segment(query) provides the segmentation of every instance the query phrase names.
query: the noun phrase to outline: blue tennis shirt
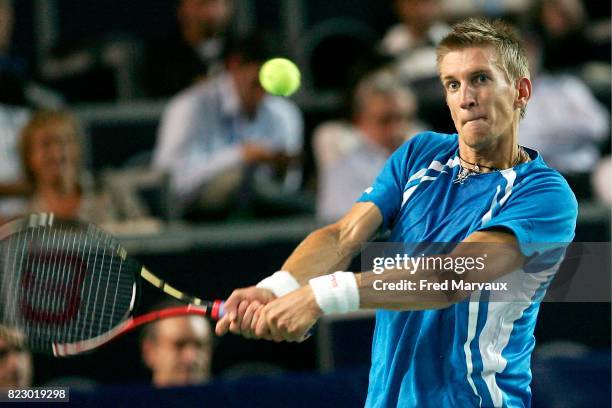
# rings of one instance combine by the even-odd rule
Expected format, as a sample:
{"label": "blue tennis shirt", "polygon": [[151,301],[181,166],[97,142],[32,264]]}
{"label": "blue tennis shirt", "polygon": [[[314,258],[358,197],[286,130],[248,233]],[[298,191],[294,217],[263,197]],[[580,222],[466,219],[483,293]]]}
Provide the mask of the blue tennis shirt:
{"label": "blue tennis shirt", "polygon": [[530,359],[535,343],[533,334],[540,302],[560,263],[542,262],[543,253],[534,252],[531,243],[570,243],[574,236],[577,213],[577,203],[574,195],[561,175],[547,166],[537,152],[526,148],[532,160],[508,169],[471,176],[464,184],[452,183],[459,173],[458,136],[426,132],[413,137],[392,155],[375,181],[357,201],[373,202],[382,212],[384,228],[391,229],[390,242],[459,242],[475,231],[499,228],[509,230],[516,236],[523,253],[529,259],[521,271],[517,271],[525,281],[520,297],[514,302],[495,301],[493,291],[476,291],[463,301],[444,309],[406,312],[381,310],[377,311],[366,407],[530,407]]}

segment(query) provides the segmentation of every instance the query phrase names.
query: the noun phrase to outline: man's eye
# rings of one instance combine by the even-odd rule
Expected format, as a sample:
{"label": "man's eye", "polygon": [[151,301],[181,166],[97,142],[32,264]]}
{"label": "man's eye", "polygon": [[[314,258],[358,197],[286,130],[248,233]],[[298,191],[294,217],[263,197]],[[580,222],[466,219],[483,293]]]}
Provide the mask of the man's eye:
{"label": "man's eye", "polygon": [[453,81],[454,82],[450,82],[447,84],[447,88],[450,90],[454,90],[458,89],[459,85],[457,82]]}
{"label": "man's eye", "polygon": [[477,78],[478,82],[483,83],[487,81],[488,77],[486,75],[482,74],[479,74]]}

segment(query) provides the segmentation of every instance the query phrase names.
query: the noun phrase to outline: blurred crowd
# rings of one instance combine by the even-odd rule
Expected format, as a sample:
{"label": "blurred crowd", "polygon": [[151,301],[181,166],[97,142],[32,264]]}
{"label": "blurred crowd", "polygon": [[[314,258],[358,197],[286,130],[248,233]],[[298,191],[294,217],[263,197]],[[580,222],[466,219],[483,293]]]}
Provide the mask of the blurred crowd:
{"label": "blurred crowd", "polygon": [[[53,44],[49,52],[29,62],[14,45],[12,37],[17,7],[12,0],[0,0],[0,222],[34,211],[51,211],[61,216],[94,222],[118,232],[127,223],[129,231],[159,229],[163,221],[180,219],[197,223],[310,213],[326,221],[337,219],[373,180],[390,154],[402,143],[424,129],[454,132],[437,75],[435,47],[454,22],[469,15],[486,15],[511,21],[523,36],[529,53],[534,91],[519,132],[519,143],[538,150],[545,161],[566,176],[579,199],[612,206],[610,142],[610,10],[579,0],[489,1],[399,0],[376,2],[397,19],[371,39],[348,27],[343,33],[341,19],[328,38],[321,37],[319,53],[283,41],[277,33],[241,25],[239,6],[248,3],[235,0],[175,0],[175,27],[136,41],[103,33],[81,44]],[[78,111],[84,102],[124,103],[137,97],[139,101],[166,101],[155,132],[150,135],[152,149],[141,152],[129,166],[98,173],[88,165],[88,131],[81,126]],[[153,383],[160,386],[188,384],[206,380],[210,376],[211,329],[201,318],[176,318],[148,328],[142,339],[143,362],[152,372]],[[295,99],[267,95],[258,83],[258,70],[265,60],[281,54],[308,63],[306,56],[352,61],[339,67],[314,63],[303,67],[303,87]],[[18,334],[0,330],[0,378],[4,384],[27,384],[31,376],[31,364]],[[340,96],[323,117],[313,114],[307,96],[324,95],[314,87],[334,69],[344,69],[327,89]],[[336,33],[336,44],[360,44],[353,47],[335,46],[325,55],[323,43]],[[136,73],[134,82],[126,72]]]}
{"label": "blurred crowd", "polygon": [[[4,221],[29,211],[52,211],[64,217],[74,217],[108,226],[129,222],[151,227],[153,218],[204,221],[310,213],[328,221],[340,216],[372,180],[389,154],[404,141],[423,129],[453,131],[436,71],[435,46],[455,20],[479,13],[510,20],[523,35],[529,51],[534,90],[526,118],[521,123],[520,142],[541,152],[546,162],[564,174],[580,199],[610,201],[608,180],[610,144],[609,102],[610,92],[610,16],[589,9],[579,0],[555,0],[451,3],[439,0],[393,0],[387,4],[398,19],[375,39],[359,47],[335,47],[332,52],[354,62],[349,68],[317,66],[302,67],[305,72],[303,95],[314,94],[309,87],[330,69],[344,69],[341,79],[330,85],[345,98],[322,120],[312,116],[298,95],[294,100],[267,95],[258,83],[258,69],[265,60],[278,55],[297,55],[268,30],[244,29],[237,20],[240,2],[229,0],[176,0],[174,29],[152,35],[138,47],[122,38],[100,36],[96,44],[56,44],[35,65],[25,60],[11,44],[15,7],[11,0],[0,0],[0,144],[0,216]],[[141,153],[136,165],[122,172],[95,172],[87,166],[87,138],[73,110],[85,101],[108,101],[122,99],[121,88],[105,95],[105,91],[122,86],[118,69],[123,64],[138,73],[129,93],[145,98],[169,98],[154,134],[150,135],[152,149]],[[144,200],[140,193],[142,185],[157,192]],[[351,30],[337,34],[348,45]],[[325,59],[323,51],[311,55]]]}

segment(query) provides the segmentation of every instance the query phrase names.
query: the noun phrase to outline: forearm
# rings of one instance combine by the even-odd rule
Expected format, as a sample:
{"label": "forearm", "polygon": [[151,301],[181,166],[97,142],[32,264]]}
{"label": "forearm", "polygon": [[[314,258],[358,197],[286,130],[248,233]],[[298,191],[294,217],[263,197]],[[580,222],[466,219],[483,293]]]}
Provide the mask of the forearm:
{"label": "forearm", "polygon": [[[454,290],[453,282],[457,282],[460,276],[454,273],[438,274],[433,271],[426,271],[422,270],[418,273],[412,274],[402,270],[389,270],[381,275],[370,272],[363,272],[355,275],[359,292],[359,309],[417,310],[438,309],[445,308],[464,299],[470,293],[466,291]],[[441,284],[445,281],[448,289],[444,290],[436,288],[435,284]]]}
{"label": "forearm", "polygon": [[[498,241],[485,243],[467,242],[460,244],[451,254],[410,257],[395,257],[386,259],[396,260],[394,265],[378,270],[375,263],[374,271],[355,273],[341,272],[315,279],[311,284],[318,302],[324,312],[343,312],[359,308],[367,309],[417,310],[445,308],[453,304],[463,301],[471,292],[488,288],[497,291],[510,300],[516,287],[512,286],[513,279],[506,280],[500,278],[521,268],[525,259],[514,242]],[[506,234],[489,232],[480,234],[486,234],[486,238],[497,239]]]}
{"label": "forearm", "polygon": [[313,232],[298,246],[282,266],[282,270],[289,271],[298,282],[302,285],[307,284],[309,279],[334,272],[334,271],[346,269],[349,265],[352,258],[355,255],[356,249],[343,244],[341,239],[340,232],[333,226],[328,226]]}
{"label": "forearm", "polygon": [[290,272],[294,278],[298,280],[301,286],[307,284],[309,279],[337,271],[346,269],[357,252],[361,249],[361,245],[372,238],[382,223],[382,217],[377,207],[371,203],[359,203],[354,205],[350,212],[337,223],[327,226],[312,233],[297,247],[283,265],[282,270]]}

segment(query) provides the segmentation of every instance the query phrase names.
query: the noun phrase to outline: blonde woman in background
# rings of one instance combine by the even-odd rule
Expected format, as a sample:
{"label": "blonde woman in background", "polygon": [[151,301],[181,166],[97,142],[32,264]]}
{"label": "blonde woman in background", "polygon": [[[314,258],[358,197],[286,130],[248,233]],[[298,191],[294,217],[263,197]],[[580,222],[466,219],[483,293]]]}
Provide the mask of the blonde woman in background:
{"label": "blonde woman in background", "polygon": [[20,156],[25,175],[33,186],[33,193],[29,201],[28,212],[52,212],[63,218],[75,219],[102,224],[117,219],[116,212],[108,194],[95,192],[90,178],[82,167],[81,158],[81,133],[76,119],[71,113],[64,111],[39,111],[34,114],[22,130],[20,144]]}

